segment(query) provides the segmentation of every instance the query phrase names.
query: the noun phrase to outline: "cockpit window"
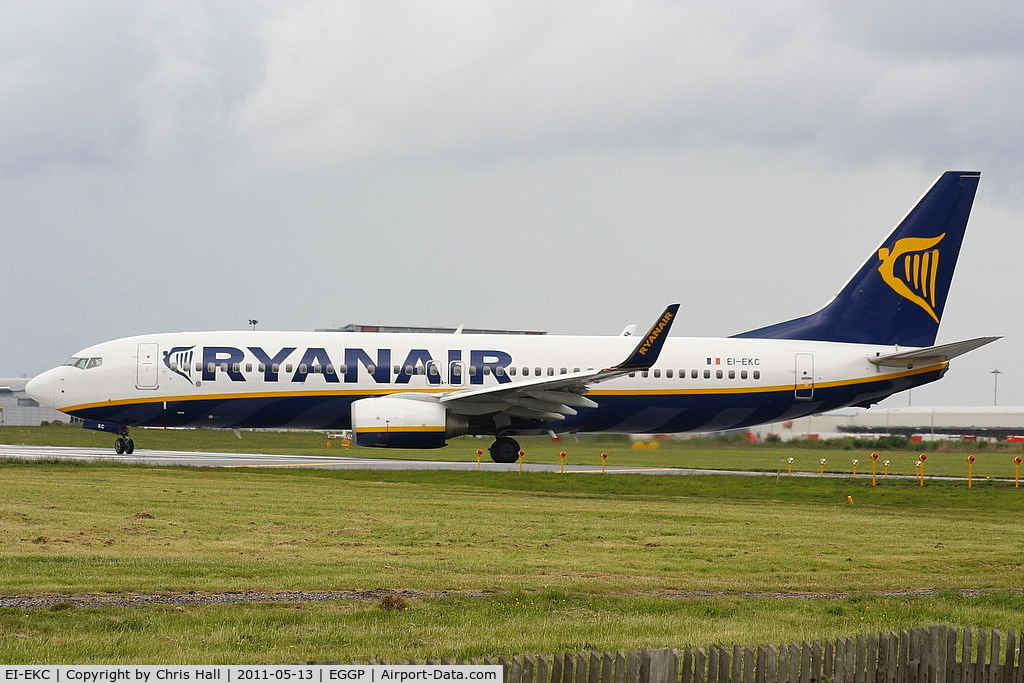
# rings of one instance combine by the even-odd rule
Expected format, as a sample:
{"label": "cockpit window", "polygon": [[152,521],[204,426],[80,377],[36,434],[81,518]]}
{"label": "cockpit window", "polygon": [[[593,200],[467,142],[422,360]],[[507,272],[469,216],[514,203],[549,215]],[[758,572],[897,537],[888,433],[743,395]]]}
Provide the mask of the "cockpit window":
{"label": "cockpit window", "polygon": [[72,357],[63,365],[75,367],[82,369],[89,369],[101,366],[102,364],[102,358],[98,357],[88,358]]}

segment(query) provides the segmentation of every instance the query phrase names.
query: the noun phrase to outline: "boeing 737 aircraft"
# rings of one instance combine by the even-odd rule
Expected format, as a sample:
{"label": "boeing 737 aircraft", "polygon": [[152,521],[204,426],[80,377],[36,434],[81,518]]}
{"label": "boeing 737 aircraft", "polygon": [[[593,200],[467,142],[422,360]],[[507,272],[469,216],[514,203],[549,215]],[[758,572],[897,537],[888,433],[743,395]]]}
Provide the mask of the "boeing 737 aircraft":
{"label": "boeing 737 aircraft", "polygon": [[519,455],[515,435],[550,433],[669,433],[731,429],[790,419],[847,406],[869,406],[893,394],[940,379],[953,358],[997,339],[991,336],[935,346],[937,332],[980,176],[978,172],[947,172],[942,175],[827,306],[810,315],[725,338],[669,338],[679,305],[669,305],[644,336],[571,336],[240,331],[165,333],[109,341],[80,351],[66,363],[31,380],[26,389],[33,398],[83,420],[85,426],[115,433],[118,453],[135,449],[127,428],[134,426],[353,430],[357,446],[435,448],[458,435],[494,435],[489,454],[497,462],[513,462]]}

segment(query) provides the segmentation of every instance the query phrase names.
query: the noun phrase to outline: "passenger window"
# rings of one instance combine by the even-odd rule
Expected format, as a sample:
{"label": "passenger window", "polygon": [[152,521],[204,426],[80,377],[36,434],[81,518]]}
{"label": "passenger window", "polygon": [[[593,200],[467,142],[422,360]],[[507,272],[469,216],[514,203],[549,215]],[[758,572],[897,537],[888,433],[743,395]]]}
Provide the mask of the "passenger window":
{"label": "passenger window", "polygon": [[744,370],[743,370],[741,372],[741,379],[745,379],[744,380],[748,378],[748,371]]}
{"label": "passenger window", "polygon": [[668,378],[672,378],[674,375],[674,371],[671,369],[667,369],[666,372],[666,377]]}
{"label": "passenger window", "polygon": [[718,379],[722,379],[723,377],[723,371],[721,370],[717,370],[716,373],[716,378]]}
{"label": "passenger window", "polygon": [[691,378],[693,379],[697,379],[698,377],[698,370],[695,369],[691,371]]}
{"label": "passenger window", "polygon": [[733,370],[729,370],[728,375],[730,379],[735,379],[736,375],[735,371]]}
{"label": "passenger window", "polygon": [[653,372],[655,378],[660,378],[661,374],[661,370],[659,369],[655,369]]}
{"label": "passenger window", "polygon": [[567,374],[568,372],[567,368],[563,367],[561,368],[560,369],[560,374]]}
{"label": "passenger window", "polygon": [[251,373],[253,368],[252,364],[250,363],[246,363],[245,370],[246,373]]}
{"label": "passenger window", "polygon": [[755,370],[754,372],[753,370],[753,379],[758,380],[759,380],[761,374],[759,370]]}
{"label": "passenger window", "polygon": [[710,379],[711,375],[711,374],[710,370],[705,369],[703,373],[703,377],[706,379]]}
{"label": "passenger window", "polygon": [[517,371],[515,367],[510,367],[509,370],[509,375],[512,376],[516,376],[516,373]]}

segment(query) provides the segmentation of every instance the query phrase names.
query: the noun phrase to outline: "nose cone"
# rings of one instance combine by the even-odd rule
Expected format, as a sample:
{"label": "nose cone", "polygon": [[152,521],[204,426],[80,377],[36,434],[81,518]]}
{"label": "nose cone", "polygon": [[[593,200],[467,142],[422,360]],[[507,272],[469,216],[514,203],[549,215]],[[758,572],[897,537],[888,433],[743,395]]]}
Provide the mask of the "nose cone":
{"label": "nose cone", "polygon": [[55,407],[55,370],[49,370],[35,377],[28,382],[25,387],[26,393],[33,399],[43,406],[51,407]]}

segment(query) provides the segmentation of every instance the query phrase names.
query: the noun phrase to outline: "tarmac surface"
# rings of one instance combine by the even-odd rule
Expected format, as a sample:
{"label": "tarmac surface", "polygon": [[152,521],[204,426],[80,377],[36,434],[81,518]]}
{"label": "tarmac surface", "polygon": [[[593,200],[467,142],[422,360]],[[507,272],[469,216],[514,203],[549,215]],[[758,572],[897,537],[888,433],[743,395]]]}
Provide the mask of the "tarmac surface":
{"label": "tarmac surface", "polygon": [[[373,457],[282,455],[146,450],[141,449],[130,455],[117,455],[112,449],[100,448],[0,445],[0,458],[31,460],[79,460],[174,466],[238,468],[242,467],[265,468],[377,469],[406,470],[501,471],[519,471],[519,463],[495,463],[488,458],[478,466],[476,462],[457,462],[433,460],[408,460]],[[673,468],[606,466],[605,473],[658,475],[673,474],[742,474],[735,472]],[[561,465],[527,463],[522,464],[523,472],[558,472]],[[566,466],[565,473],[602,473],[602,467],[598,465]]]}

